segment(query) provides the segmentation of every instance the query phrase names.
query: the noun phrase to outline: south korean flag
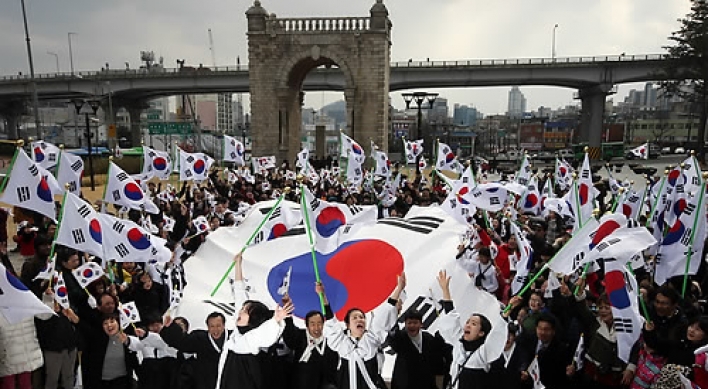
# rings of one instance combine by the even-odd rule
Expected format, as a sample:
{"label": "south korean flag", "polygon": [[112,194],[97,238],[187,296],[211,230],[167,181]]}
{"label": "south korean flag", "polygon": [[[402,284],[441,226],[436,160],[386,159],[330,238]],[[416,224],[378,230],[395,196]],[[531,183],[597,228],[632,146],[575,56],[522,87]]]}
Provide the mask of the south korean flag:
{"label": "south korean flag", "polygon": [[229,162],[233,162],[241,166],[245,166],[245,158],[244,160],[245,149],[244,145],[239,141],[232,137],[224,134],[223,139],[224,143],[224,147],[223,160]]}
{"label": "south korean flag", "polygon": [[48,169],[52,168],[58,163],[61,152],[60,148],[53,144],[40,140],[31,143],[31,147],[32,151],[33,161],[43,168]]}
{"label": "south korean flag", "polygon": [[108,260],[114,260],[117,262],[149,262],[160,255],[160,251],[153,243],[152,236],[143,228],[137,224],[127,219],[120,219],[107,214],[98,214],[105,240],[104,250],[105,250],[104,258]]}
{"label": "south korean flag", "polygon": [[103,201],[106,203],[121,205],[130,209],[135,209],[154,214],[159,213],[159,209],[145,194],[143,190],[135,180],[122,169],[112,162],[109,162],[108,180]]}
{"label": "south korean flag", "polygon": [[56,219],[56,211],[54,199],[54,194],[49,184],[41,173],[40,169],[21,148],[16,151],[15,160],[4,190],[0,198],[0,202],[33,210],[54,220]]}
{"label": "south korean flag", "polygon": [[61,188],[67,187],[70,193],[79,196],[81,195],[81,182],[84,170],[84,162],[79,156],[66,152],[62,152],[61,154],[59,166],[57,174],[57,180]]}
{"label": "south korean flag", "polygon": [[423,140],[407,141],[404,139],[406,162],[408,164],[415,164],[417,157],[422,154],[423,150]]}
{"label": "south korean flag", "polygon": [[143,168],[142,172],[147,178],[156,177],[161,180],[168,180],[172,171],[172,160],[168,152],[153,149],[149,147],[143,146]]}
{"label": "south korean flag", "polygon": [[104,253],[103,244],[104,242],[101,225],[97,213],[91,205],[77,196],[71,193],[67,193],[63,202],[61,222],[58,227],[56,243],[84,252],[95,255],[102,258]]}

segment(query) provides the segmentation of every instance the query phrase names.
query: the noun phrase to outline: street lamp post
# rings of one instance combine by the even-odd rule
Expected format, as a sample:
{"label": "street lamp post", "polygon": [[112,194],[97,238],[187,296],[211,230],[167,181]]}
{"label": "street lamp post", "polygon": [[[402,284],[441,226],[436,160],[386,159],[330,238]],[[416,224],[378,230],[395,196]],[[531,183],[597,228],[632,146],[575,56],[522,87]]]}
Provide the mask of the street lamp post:
{"label": "street lamp post", "polygon": [[553,28],[552,45],[552,58],[555,63],[556,53],[556,31],[559,26],[558,24],[555,24]]}
{"label": "street lamp post", "polygon": [[33,63],[33,59],[27,19],[25,5],[25,1],[21,0],[22,13],[23,17],[27,52],[29,64],[31,80],[32,92],[33,106],[34,118],[36,129],[37,137],[40,138],[41,132],[41,128],[39,114],[39,106],[37,90],[37,86],[35,80],[34,68]]}
{"label": "street lamp post", "polygon": [[73,77],[74,73],[73,52],[72,49],[72,38],[71,40],[72,35],[76,35],[78,34],[73,32],[67,32],[68,40],[69,55],[70,61],[70,68],[71,74]]}
{"label": "street lamp post", "polygon": [[59,60],[58,54],[53,52],[47,51],[47,54],[55,57],[56,65],[56,69],[57,73],[60,73],[60,69]]}
{"label": "street lamp post", "polygon": [[[92,138],[93,134],[91,133],[89,115],[95,115],[100,106],[100,101],[93,99],[86,100],[80,99],[75,99],[73,102],[77,115],[84,114],[85,116],[86,131],[85,136],[87,141],[88,153],[88,162],[91,190],[95,192],[95,183],[93,161]],[[88,105],[88,110],[83,108]]]}
{"label": "street lamp post", "polygon": [[[422,131],[422,109],[424,108],[424,104],[427,99],[428,105],[427,109],[432,109],[435,101],[439,93],[417,92],[412,93],[403,93],[402,95],[406,104],[406,110],[410,109],[411,103],[415,102],[415,107],[417,110],[417,125],[415,137],[411,137],[412,140],[422,136],[425,145],[427,137],[425,131]],[[424,146],[424,150],[429,150],[431,156],[433,155],[432,150],[432,142],[429,144]]]}

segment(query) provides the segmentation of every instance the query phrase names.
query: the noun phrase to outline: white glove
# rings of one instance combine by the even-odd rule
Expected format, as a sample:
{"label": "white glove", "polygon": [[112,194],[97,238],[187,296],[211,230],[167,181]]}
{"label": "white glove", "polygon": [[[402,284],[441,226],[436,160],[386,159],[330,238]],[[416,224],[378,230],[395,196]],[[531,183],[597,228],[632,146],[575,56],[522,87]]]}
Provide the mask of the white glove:
{"label": "white glove", "polygon": [[92,309],[96,309],[97,307],[97,302],[95,298],[92,296],[90,294],[87,300],[88,304]]}

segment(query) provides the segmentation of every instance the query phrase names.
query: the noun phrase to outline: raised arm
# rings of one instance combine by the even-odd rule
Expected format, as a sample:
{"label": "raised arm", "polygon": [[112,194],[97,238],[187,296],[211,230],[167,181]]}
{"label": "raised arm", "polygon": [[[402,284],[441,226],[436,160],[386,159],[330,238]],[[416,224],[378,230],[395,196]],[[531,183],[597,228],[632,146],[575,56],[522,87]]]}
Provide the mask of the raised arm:
{"label": "raised arm", "polygon": [[443,294],[443,299],[442,303],[445,313],[441,315],[438,324],[439,332],[447,344],[454,345],[461,336],[464,331],[460,322],[460,315],[454,308],[449,287],[450,279],[445,270],[441,270],[438,275],[437,280]]}

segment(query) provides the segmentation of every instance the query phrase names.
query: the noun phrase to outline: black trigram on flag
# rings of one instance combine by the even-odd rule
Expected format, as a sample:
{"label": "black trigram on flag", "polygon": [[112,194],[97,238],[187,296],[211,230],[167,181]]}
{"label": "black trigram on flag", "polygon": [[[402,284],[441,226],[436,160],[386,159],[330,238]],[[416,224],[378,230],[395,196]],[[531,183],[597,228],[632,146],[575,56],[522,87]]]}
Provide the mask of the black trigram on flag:
{"label": "black trigram on flag", "polygon": [[33,177],[36,177],[39,173],[39,171],[36,165],[32,164],[28,169],[28,170]]}
{"label": "black trigram on flag", "polygon": [[184,171],[185,176],[189,178],[190,177],[192,176],[192,173],[190,169],[188,169]]}
{"label": "black trigram on flag", "polygon": [[407,219],[391,218],[382,219],[378,221],[378,224],[383,224],[406,229],[415,232],[426,234],[430,233],[444,222],[444,220],[436,217],[421,216]]}
{"label": "black trigram on flag", "polygon": [[119,201],[121,199],[121,195],[119,190],[114,190],[112,193],[115,202]]}
{"label": "black trigram on flag", "polygon": [[119,232],[117,233],[122,234],[125,228],[125,225],[119,221],[116,221],[113,225],[112,227],[114,231]]}
{"label": "black trigram on flag", "polygon": [[122,243],[119,244],[115,246],[115,248],[116,251],[121,258],[123,258],[128,255],[129,255],[129,251],[126,246]]}
{"label": "black trigram on flag", "polygon": [[629,334],[633,333],[633,330],[632,319],[628,318],[615,317],[613,320],[614,320],[614,327],[616,332],[629,333]]}
{"label": "black trigram on flag", "polygon": [[67,183],[69,193],[70,192],[74,192],[78,189],[77,182],[75,181],[71,181]]}
{"label": "black trigram on flag", "polygon": [[280,207],[278,207],[278,208],[274,210],[269,219],[269,221],[275,220],[276,219],[281,216],[282,212]]}
{"label": "black trigram on flag", "polygon": [[83,168],[83,163],[81,160],[77,160],[70,166],[73,171],[76,172],[77,172]]}
{"label": "black trigram on flag", "polygon": [[17,187],[17,197],[19,202],[29,201],[31,197],[31,193],[29,187],[25,186],[21,187]]}
{"label": "black trigram on flag", "polygon": [[91,212],[91,211],[88,206],[84,204],[80,207],[79,208],[77,211],[82,218],[86,218]]}
{"label": "black trigram on flag", "polygon": [[85,243],[85,239],[84,234],[82,229],[73,229],[71,233],[72,236],[75,244],[81,244]]}
{"label": "black trigram on flag", "polygon": [[121,172],[115,176],[121,182],[126,180],[130,177],[125,172]]}
{"label": "black trigram on flag", "polygon": [[318,208],[320,204],[320,200],[316,198],[312,198],[314,199],[310,202],[310,207],[312,211],[314,211]]}
{"label": "black trigram on flag", "polygon": [[48,160],[52,162],[55,162],[57,158],[57,154],[55,153],[49,153]]}
{"label": "black trigram on flag", "polygon": [[362,207],[355,205],[348,205],[348,207],[352,215],[355,215],[363,211],[364,210]]}
{"label": "black trigram on flag", "polygon": [[433,301],[428,297],[418,296],[414,302],[409,306],[407,310],[400,315],[398,321],[400,323],[404,323],[407,316],[409,312],[417,311],[421,313],[423,317],[423,328],[426,329],[430,327],[438,317],[438,313],[435,308]]}
{"label": "black trigram on flag", "polygon": [[191,164],[195,159],[194,157],[190,155],[190,156],[186,158],[186,161]]}

